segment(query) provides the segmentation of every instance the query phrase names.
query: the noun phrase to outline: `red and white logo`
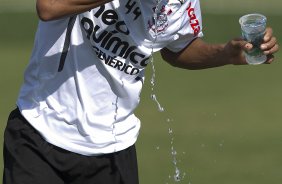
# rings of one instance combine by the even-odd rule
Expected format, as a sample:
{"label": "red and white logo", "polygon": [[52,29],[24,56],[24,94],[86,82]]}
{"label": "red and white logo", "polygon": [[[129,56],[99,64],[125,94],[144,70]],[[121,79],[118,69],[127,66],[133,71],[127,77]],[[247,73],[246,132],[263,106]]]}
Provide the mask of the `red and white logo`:
{"label": "red and white logo", "polygon": [[190,25],[194,32],[194,36],[197,36],[199,33],[201,29],[199,21],[195,13],[195,10],[192,6],[191,8],[191,4],[190,2],[188,9],[187,7],[187,12],[190,19],[189,24],[190,22]]}

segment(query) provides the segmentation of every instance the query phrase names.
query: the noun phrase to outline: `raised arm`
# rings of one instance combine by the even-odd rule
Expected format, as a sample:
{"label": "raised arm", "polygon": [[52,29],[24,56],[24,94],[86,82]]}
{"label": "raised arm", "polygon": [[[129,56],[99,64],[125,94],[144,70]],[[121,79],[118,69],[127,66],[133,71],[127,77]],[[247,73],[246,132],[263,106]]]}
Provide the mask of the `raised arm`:
{"label": "raised arm", "polygon": [[36,5],[37,12],[40,19],[44,21],[48,21],[58,19],[64,17],[69,16],[87,11],[94,8],[111,1],[113,0],[37,0]]}
{"label": "raised arm", "polygon": [[[216,67],[225,65],[230,64],[238,65],[243,64],[247,64],[244,56],[243,51],[252,49],[252,45],[241,39],[234,39],[226,44],[208,44],[201,39],[197,37],[193,42],[180,52],[176,53],[172,52],[166,48],[161,50],[161,54],[164,60],[171,64],[173,66],[182,68],[195,70],[196,69],[202,69]],[[272,34],[273,33],[271,28],[267,28],[266,33],[264,37],[264,42],[261,46],[261,48],[268,57],[266,63],[271,63],[274,59],[273,54],[278,51],[278,45],[276,39]]]}

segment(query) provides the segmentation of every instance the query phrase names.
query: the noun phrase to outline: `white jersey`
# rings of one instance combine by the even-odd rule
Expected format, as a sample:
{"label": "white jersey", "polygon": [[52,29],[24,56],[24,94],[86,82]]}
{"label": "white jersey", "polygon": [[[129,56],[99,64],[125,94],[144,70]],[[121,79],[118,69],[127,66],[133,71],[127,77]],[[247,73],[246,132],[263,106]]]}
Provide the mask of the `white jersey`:
{"label": "white jersey", "polygon": [[140,121],[133,113],[139,102],[139,98],[144,79],[144,71],[150,60],[151,54],[165,47],[175,52],[179,51],[189,44],[195,38],[202,35],[201,14],[198,0],[162,0],[156,8],[156,0],[127,0],[123,1],[115,0],[111,2],[71,18],[65,18],[53,21],[45,22],[40,21],[36,35],[35,44],[30,62],[26,70],[24,83],[21,89],[17,103],[23,115],[28,121],[49,143],[73,152],[85,155],[96,155],[110,153],[122,150],[132,145],[136,142],[140,127]]}

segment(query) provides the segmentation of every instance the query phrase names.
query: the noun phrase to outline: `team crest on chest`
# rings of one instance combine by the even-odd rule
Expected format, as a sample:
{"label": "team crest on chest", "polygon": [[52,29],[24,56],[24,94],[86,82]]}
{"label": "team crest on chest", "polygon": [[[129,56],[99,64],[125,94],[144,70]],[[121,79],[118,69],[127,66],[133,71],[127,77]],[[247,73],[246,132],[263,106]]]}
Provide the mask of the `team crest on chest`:
{"label": "team crest on chest", "polygon": [[149,20],[148,21],[148,29],[152,31],[157,34],[164,33],[168,26],[168,17],[171,15],[172,11],[169,7],[168,9],[165,5],[162,5],[158,10],[157,7],[155,7],[153,8],[154,16]]}

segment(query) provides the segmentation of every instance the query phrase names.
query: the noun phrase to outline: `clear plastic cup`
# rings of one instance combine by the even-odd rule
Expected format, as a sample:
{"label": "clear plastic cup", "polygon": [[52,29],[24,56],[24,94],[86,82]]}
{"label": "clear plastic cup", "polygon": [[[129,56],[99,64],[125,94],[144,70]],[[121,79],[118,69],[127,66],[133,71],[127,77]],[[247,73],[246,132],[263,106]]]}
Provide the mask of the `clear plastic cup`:
{"label": "clear plastic cup", "polygon": [[261,51],[260,46],[262,44],[264,35],[265,33],[267,19],[264,15],[260,14],[249,14],[242,16],[239,20],[239,22],[241,26],[242,35],[245,40],[249,42],[253,45],[253,49],[247,52],[245,52],[246,60],[249,64],[254,65],[261,64],[265,62],[267,58],[265,54],[264,56],[262,49]]}

